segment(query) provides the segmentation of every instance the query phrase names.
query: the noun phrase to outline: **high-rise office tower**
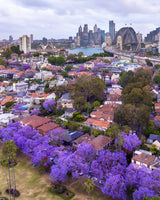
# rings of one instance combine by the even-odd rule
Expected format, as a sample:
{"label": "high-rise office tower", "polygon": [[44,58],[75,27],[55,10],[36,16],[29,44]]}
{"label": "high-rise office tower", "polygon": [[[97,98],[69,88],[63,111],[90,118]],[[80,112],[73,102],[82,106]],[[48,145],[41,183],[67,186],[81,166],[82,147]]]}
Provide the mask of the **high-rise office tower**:
{"label": "high-rise office tower", "polygon": [[103,30],[101,30],[101,43],[102,45],[105,41],[105,31]]}
{"label": "high-rise office tower", "polygon": [[88,24],[84,24],[84,26],[82,34],[82,40],[81,44],[83,47],[87,47],[88,45],[89,34],[88,33]]}
{"label": "high-rise office tower", "polygon": [[94,27],[94,33],[95,31],[96,33],[98,28],[96,23]]}
{"label": "high-rise office tower", "polygon": [[11,43],[13,40],[13,38],[11,34],[9,37],[9,42]]}
{"label": "high-rise office tower", "polygon": [[26,35],[22,35],[24,36],[20,37],[20,50],[23,51],[25,52],[23,53],[27,53],[31,51],[31,38]]}
{"label": "high-rise office tower", "polygon": [[82,26],[80,26],[78,30],[79,36],[81,35],[82,31]]}
{"label": "high-rise office tower", "polygon": [[112,43],[115,37],[115,25],[114,21],[109,21],[109,31],[111,38]]}
{"label": "high-rise office tower", "polygon": [[83,32],[88,33],[88,24],[84,24]]}
{"label": "high-rise office tower", "polygon": [[30,35],[31,41],[32,44],[33,42],[33,34]]}

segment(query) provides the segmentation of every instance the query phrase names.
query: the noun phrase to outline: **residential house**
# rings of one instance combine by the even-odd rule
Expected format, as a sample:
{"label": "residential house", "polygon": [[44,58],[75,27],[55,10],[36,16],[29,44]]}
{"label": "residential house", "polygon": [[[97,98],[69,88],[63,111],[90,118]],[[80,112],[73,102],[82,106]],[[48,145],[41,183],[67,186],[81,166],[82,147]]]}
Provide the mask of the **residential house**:
{"label": "residential house", "polygon": [[101,131],[105,131],[109,128],[110,124],[110,122],[108,121],[98,120],[93,118],[89,118],[83,123],[86,125],[90,127],[90,128],[97,129]]}
{"label": "residential house", "polygon": [[151,169],[155,166],[154,165],[159,163],[160,161],[156,156],[147,154],[148,153],[141,153],[138,155],[133,156],[131,160],[132,164],[135,164],[139,166],[140,167],[144,165],[145,166],[149,169]]}
{"label": "residential house", "polygon": [[80,71],[82,72],[77,72],[77,76],[80,77],[84,75],[89,76],[93,75],[93,73],[85,71]]}
{"label": "residential house", "polygon": [[0,93],[4,91],[5,91],[5,87],[9,86],[8,85],[8,83],[4,82],[0,82]]}
{"label": "residential house", "polygon": [[0,126],[4,126],[8,125],[8,124],[13,122],[18,119],[18,116],[10,113],[3,113],[5,114],[0,114]]}
{"label": "residential house", "polygon": [[2,105],[0,106],[4,106],[6,103],[10,102],[13,102],[15,100],[14,97],[10,96],[6,96],[2,98],[0,104]]}
{"label": "residential house", "polygon": [[3,70],[5,70],[6,69],[4,65],[0,65],[0,71]]}
{"label": "residential house", "polygon": [[28,90],[28,83],[23,82],[19,82],[17,83],[13,83],[13,91],[17,92],[26,91]]}
{"label": "residential house", "polygon": [[[46,99],[50,94],[49,93],[45,94],[45,93],[40,94],[36,93],[37,94],[34,98],[34,102],[37,104],[40,104],[42,100],[46,100]],[[34,94],[35,94],[35,93],[34,92]]]}
{"label": "residential house", "polygon": [[84,63],[84,68],[87,69],[92,69],[95,65],[93,61],[88,61]]}
{"label": "residential house", "polygon": [[50,94],[45,98],[48,100],[50,99],[55,100],[56,98],[56,94],[54,92]]}
{"label": "residential house", "polygon": [[43,81],[49,79],[51,79],[53,76],[52,72],[48,71],[43,71],[35,73],[34,77],[33,78],[37,80],[38,79],[42,79]]}
{"label": "residential house", "polygon": [[86,142],[88,143],[94,139],[96,137],[93,135],[89,135],[87,132],[86,134],[82,135],[76,139],[72,141],[72,147],[77,148],[78,148],[81,143]]}
{"label": "residential house", "polygon": [[38,130],[40,134],[44,136],[46,134],[50,131],[59,127],[59,125],[55,123],[51,122],[48,123],[38,127],[37,130]]}
{"label": "residential house", "polygon": [[88,143],[92,145],[95,150],[100,151],[101,149],[106,148],[112,145],[114,140],[112,138],[102,135],[100,135],[96,137],[90,141]]}
{"label": "residential house", "polygon": [[50,122],[50,119],[46,117],[42,117],[35,115],[34,115],[24,118],[21,120],[20,121],[23,126],[30,126],[34,129],[36,129],[41,126]]}
{"label": "residential house", "polygon": [[92,118],[101,120],[106,121],[108,121],[112,123],[114,118],[114,107],[115,109],[118,105],[119,104],[111,103],[110,104],[106,104],[99,107],[95,107],[95,111],[93,111],[90,115]]}
{"label": "residential house", "polygon": [[160,142],[157,140],[153,142],[153,145],[155,145],[156,149],[160,150]]}
{"label": "residential house", "polygon": [[157,115],[160,115],[160,103],[155,103],[155,111]]}
{"label": "residential house", "polygon": [[20,71],[18,69],[12,68],[14,69],[10,69],[5,72],[6,74],[8,79],[12,79],[15,73],[18,73]]}
{"label": "residential house", "polygon": [[151,144],[157,140],[159,143],[160,141],[160,135],[150,134],[148,140],[147,138],[147,142]]}
{"label": "residential house", "polygon": [[66,94],[63,94],[61,98],[57,101],[58,105],[60,105],[64,108],[73,108],[73,100],[69,97],[69,93],[64,93]]}
{"label": "residential house", "polygon": [[65,134],[63,137],[64,142],[65,144],[69,144],[73,141],[85,133],[78,131],[70,131],[70,132]]}
{"label": "residential house", "polygon": [[65,111],[64,116],[65,117],[67,117],[72,118],[74,113],[77,111],[73,108],[69,108]]}
{"label": "residential house", "polygon": [[11,56],[12,62],[17,61],[18,61],[18,54],[16,53],[12,53]]}

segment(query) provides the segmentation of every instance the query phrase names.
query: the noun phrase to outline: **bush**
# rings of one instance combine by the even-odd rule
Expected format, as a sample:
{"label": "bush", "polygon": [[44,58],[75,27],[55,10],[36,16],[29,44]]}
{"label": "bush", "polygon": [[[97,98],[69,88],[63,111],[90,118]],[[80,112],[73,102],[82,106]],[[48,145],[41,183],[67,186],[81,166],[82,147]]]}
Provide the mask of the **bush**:
{"label": "bush", "polygon": [[65,192],[66,191],[66,187],[61,185],[54,185],[52,188],[56,193],[61,194]]}
{"label": "bush", "polygon": [[8,200],[8,198],[6,197],[0,197],[0,200]]}
{"label": "bush", "polygon": [[6,189],[6,193],[9,194],[10,193],[13,197],[19,197],[20,196],[20,192],[17,190],[11,189],[9,193],[9,190],[10,189]]}
{"label": "bush", "polygon": [[[61,194],[55,192],[55,190],[53,190],[53,187],[50,187],[49,190],[52,194],[55,194],[61,197],[62,199],[64,199],[64,200],[69,200],[72,199],[75,195],[73,192],[69,191],[67,188],[64,193]],[[67,195],[67,194],[69,194]],[[69,196],[68,196],[69,195]]]}
{"label": "bush", "polygon": [[83,126],[82,128],[84,133],[90,133],[91,130],[90,129],[88,126]]}
{"label": "bush", "polygon": [[103,133],[101,131],[92,129],[91,131],[92,135],[93,133],[95,137],[96,137],[101,134]]}

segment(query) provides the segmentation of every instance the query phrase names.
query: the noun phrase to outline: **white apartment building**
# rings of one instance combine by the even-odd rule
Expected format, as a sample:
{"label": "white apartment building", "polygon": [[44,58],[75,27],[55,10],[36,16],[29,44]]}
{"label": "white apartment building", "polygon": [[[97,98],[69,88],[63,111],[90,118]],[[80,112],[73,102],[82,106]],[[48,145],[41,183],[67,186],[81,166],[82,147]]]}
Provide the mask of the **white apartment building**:
{"label": "white apartment building", "polygon": [[20,50],[23,51],[25,52],[23,53],[27,53],[31,51],[31,38],[26,35],[22,35],[24,36],[20,37]]}

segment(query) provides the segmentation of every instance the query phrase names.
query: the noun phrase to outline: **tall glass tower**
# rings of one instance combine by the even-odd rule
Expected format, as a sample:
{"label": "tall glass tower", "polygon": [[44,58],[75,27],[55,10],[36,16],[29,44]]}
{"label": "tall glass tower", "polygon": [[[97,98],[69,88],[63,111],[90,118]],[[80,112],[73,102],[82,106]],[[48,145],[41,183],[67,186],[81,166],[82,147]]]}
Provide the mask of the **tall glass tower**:
{"label": "tall glass tower", "polygon": [[115,25],[114,21],[109,21],[109,31],[111,38],[112,43],[115,37]]}

